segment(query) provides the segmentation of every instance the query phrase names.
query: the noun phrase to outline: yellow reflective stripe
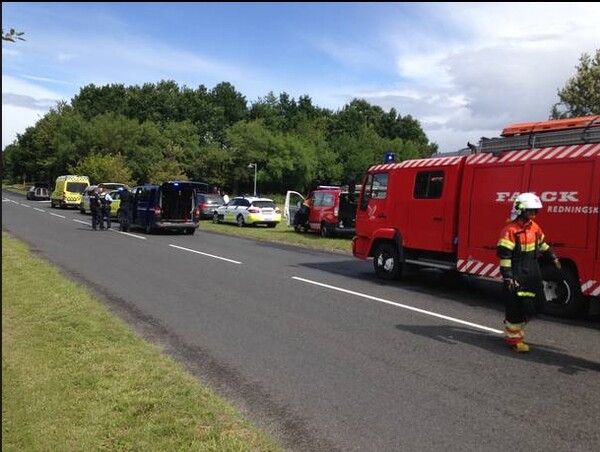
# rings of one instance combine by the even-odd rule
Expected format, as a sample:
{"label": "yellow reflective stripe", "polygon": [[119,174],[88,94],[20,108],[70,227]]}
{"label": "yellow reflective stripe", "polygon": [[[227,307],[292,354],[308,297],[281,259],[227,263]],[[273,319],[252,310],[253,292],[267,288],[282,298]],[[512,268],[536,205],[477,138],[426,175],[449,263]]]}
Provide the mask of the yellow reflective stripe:
{"label": "yellow reflective stripe", "polygon": [[500,266],[503,267],[511,267],[512,265],[512,260],[510,259],[501,259],[500,262]]}
{"label": "yellow reflective stripe", "polygon": [[501,246],[506,248],[510,250],[513,250],[515,247],[515,243],[514,243],[509,240],[501,238],[501,240],[500,238],[496,246]]}
{"label": "yellow reflective stripe", "polygon": [[535,243],[530,243],[532,244],[522,244],[521,247],[521,251],[524,252],[530,252],[535,250]]}
{"label": "yellow reflective stripe", "polygon": [[543,242],[540,246],[540,251],[543,252],[547,251],[550,247],[548,244],[544,243]]}
{"label": "yellow reflective stripe", "polygon": [[535,293],[524,291],[517,291],[517,296],[522,297],[535,297]]}

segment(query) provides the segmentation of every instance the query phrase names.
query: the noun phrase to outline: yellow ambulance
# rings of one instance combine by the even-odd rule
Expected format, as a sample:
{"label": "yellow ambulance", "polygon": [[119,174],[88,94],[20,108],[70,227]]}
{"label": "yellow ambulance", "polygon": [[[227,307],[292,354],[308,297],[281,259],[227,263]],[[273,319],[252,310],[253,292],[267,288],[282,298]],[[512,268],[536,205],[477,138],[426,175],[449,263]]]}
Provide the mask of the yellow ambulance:
{"label": "yellow ambulance", "polygon": [[71,207],[79,208],[82,198],[82,193],[90,184],[88,176],[74,175],[65,175],[57,177],[55,182],[55,186],[50,198],[52,208],[58,207],[62,208]]}

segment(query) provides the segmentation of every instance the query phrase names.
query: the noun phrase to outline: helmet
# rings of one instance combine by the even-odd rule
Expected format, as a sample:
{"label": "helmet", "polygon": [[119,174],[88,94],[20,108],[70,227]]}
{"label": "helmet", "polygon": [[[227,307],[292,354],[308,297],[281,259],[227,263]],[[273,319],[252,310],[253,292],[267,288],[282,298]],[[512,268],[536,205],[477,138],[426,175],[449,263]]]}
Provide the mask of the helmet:
{"label": "helmet", "polygon": [[533,193],[522,193],[515,199],[511,213],[511,220],[515,220],[518,216],[522,214],[524,210],[531,209],[541,209],[542,205],[541,201],[539,197]]}

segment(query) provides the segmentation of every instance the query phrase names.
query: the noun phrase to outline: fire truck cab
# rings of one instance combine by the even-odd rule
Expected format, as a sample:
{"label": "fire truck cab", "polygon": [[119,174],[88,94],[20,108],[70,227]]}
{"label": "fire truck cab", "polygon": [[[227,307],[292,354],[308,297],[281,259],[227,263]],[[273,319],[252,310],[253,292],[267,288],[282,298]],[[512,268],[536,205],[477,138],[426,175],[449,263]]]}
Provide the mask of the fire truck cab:
{"label": "fire truck cab", "polygon": [[365,175],[357,209],[356,231],[352,246],[354,256],[364,259],[372,256],[376,275],[387,280],[400,277],[404,268],[409,265],[442,269],[480,277],[500,279],[500,272],[496,249],[499,232],[508,219],[513,201],[521,192],[534,192],[542,199],[543,207],[536,219],[561,261],[563,269],[559,272],[541,262],[547,313],[571,317],[582,312],[590,299],[600,297],[600,116],[534,123],[516,124],[505,128],[500,138],[482,140],[478,146],[455,154],[443,154],[429,158],[372,166]]}

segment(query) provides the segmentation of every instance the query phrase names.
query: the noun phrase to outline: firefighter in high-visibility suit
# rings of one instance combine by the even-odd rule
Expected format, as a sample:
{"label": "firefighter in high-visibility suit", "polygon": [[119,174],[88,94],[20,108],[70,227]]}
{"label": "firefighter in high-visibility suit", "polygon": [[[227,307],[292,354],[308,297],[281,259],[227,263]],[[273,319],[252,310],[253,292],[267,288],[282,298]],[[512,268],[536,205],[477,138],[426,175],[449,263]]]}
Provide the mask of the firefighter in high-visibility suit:
{"label": "firefighter in high-visibility suit", "polygon": [[560,262],[551,248],[546,242],[544,234],[539,225],[533,220],[542,206],[541,200],[533,193],[522,193],[515,199],[511,213],[511,221],[505,225],[501,232],[497,247],[497,254],[500,259],[500,268],[506,296],[504,328],[505,334],[505,340],[512,349],[518,352],[529,352],[529,346],[524,341],[524,328],[531,313],[531,306],[535,306],[535,297],[543,296],[541,273],[538,258],[542,256],[550,261],[560,270],[561,266]]}

